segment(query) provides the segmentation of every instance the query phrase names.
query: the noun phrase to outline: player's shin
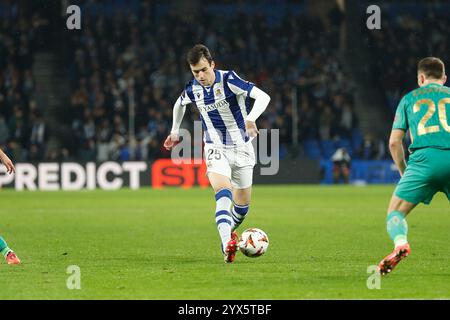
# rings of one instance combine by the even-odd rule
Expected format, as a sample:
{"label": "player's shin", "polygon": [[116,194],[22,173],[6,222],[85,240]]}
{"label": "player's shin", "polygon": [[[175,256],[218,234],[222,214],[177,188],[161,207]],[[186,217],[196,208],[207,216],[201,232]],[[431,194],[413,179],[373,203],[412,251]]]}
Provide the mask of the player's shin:
{"label": "player's shin", "polygon": [[394,242],[395,247],[401,246],[408,243],[407,238],[408,228],[406,220],[404,214],[398,211],[393,211],[388,214],[387,219],[387,231],[390,237]]}
{"label": "player's shin", "polygon": [[0,236],[0,252],[3,256],[7,256],[6,255],[10,250],[7,245],[6,241]]}
{"label": "player's shin", "polygon": [[221,238],[223,251],[226,247],[231,238],[231,231],[232,219],[230,211],[230,207],[232,203],[232,193],[230,189],[224,188],[217,192],[215,196],[216,202],[216,215],[215,213],[216,222],[219,234]]}
{"label": "player's shin", "polygon": [[246,217],[249,211],[249,205],[238,205],[234,203],[233,202],[233,206],[231,210],[232,214],[233,223],[232,225],[232,229],[233,231],[237,229],[242,223]]}

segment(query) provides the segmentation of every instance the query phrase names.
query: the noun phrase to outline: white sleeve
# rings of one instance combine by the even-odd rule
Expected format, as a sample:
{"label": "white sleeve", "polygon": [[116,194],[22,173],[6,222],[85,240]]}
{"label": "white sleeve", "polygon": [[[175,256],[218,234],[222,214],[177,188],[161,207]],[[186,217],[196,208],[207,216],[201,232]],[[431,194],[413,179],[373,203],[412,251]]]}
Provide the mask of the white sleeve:
{"label": "white sleeve", "polygon": [[255,86],[251,89],[250,93],[250,97],[254,99],[255,99],[255,101],[253,107],[251,111],[248,115],[245,120],[255,122],[258,117],[264,112],[268,105],[271,99],[269,95],[260,89]]}
{"label": "white sleeve", "polygon": [[183,119],[185,111],[186,108],[182,105],[182,97],[180,96],[175,103],[173,109],[173,122],[171,132],[173,134],[177,134],[179,133],[179,129]]}
{"label": "white sleeve", "polygon": [[177,101],[180,100],[180,104],[181,106],[185,106],[192,103],[191,99],[190,99],[188,94],[186,90],[186,88],[182,93]]}

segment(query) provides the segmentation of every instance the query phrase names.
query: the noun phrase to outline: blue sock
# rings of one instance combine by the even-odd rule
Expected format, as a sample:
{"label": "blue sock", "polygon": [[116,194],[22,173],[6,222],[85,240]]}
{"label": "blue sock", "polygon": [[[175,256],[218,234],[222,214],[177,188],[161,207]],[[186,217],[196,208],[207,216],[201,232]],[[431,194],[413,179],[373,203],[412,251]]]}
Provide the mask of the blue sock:
{"label": "blue sock", "polygon": [[237,229],[246,217],[248,213],[249,209],[249,205],[236,205],[238,204],[233,203],[232,214],[233,222],[232,226],[232,230],[233,230]]}
{"label": "blue sock", "polygon": [[223,251],[231,238],[231,231],[232,219],[230,209],[232,202],[232,193],[230,189],[224,188],[217,192],[215,196],[216,202],[216,212],[215,217],[217,226],[222,243],[222,249]]}
{"label": "blue sock", "polygon": [[408,228],[406,220],[404,214],[398,211],[393,211],[388,214],[386,221],[387,221],[387,231],[390,237],[394,242],[395,247],[402,245],[407,243],[407,238]]}

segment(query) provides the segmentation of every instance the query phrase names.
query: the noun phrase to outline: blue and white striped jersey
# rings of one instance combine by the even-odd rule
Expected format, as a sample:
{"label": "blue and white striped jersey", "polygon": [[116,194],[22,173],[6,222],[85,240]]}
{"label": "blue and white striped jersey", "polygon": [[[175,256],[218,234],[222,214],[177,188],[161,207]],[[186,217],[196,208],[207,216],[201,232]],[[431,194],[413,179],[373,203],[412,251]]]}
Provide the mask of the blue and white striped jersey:
{"label": "blue and white striped jersey", "polygon": [[254,86],[253,83],[243,80],[233,71],[215,70],[216,79],[213,85],[209,87],[205,87],[201,85],[195,79],[190,81],[186,86],[180,97],[181,105],[185,106],[191,103],[195,103],[200,113],[204,134],[203,138],[205,143],[220,144],[229,146],[236,145],[240,145],[248,141],[249,139],[245,126],[245,119],[250,111],[250,92]]}

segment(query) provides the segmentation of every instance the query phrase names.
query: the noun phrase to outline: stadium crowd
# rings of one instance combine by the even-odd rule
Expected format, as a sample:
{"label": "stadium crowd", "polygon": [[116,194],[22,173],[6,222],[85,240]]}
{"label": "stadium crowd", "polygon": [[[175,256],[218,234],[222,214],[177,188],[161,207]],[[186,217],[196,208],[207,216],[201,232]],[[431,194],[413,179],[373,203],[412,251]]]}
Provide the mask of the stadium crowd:
{"label": "stadium crowd", "polygon": [[[72,39],[73,64],[71,70],[73,93],[71,99],[71,109],[72,129],[75,140],[71,151],[88,160],[105,160],[149,159],[169,156],[160,146],[170,130],[172,118],[172,105],[188,80],[192,78],[183,54],[195,43],[202,42],[211,49],[218,69],[233,69],[240,75],[271,94],[272,102],[258,122],[260,128],[278,128],[280,132],[280,141],[285,154],[295,138],[301,143],[307,140],[329,140],[342,138],[349,139],[357,125],[352,98],[343,80],[342,70],[336,57],[339,26],[331,23],[326,27],[320,19],[294,13],[276,21],[269,21],[265,16],[241,12],[225,15],[203,11],[195,15],[177,16],[167,13],[154,20],[148,2],[143,2],[139,11],[125,16],[120,14],[102,15],[98,9],[95,16],[85,15],[83,31]],[[128,131],[130,103],[135,106],[136,150],[129,150]],[[293,137],[292,104],[293,88],[297,88],[299,114],[298,137]],[[189,120],[199,119],[194,107],[186,116]],[[185,126],[189,127],[192,121],[185,121]]]}
{"label": "stadium crowd", "polygon": [[[184,55],[193,44],[201,42],[210,47],[218,69],[233,69],[242,77],[253,82],[271,95],[271,104],[258,121],[259,128],[280,129],[281,156],[303,153],[312,158],[330,158],[337,148],[346,148],[352,158],[377,159],[387,157],[386,145],[369,134],[361,136],[350,86],[345,78],[338,53],[342,17],[336,9],[325,20],[294,9],[282,17],[267,18],[271,14],[258,14],[236,8],[232,11],[205,8],[195,14],[176,15],[167,10],[157,9],[152,1],[131,1],[130,10],[103,10],[107,5],[97,0],[83,1],[83,29],[70,34],[69,43],[69,72],[72,90],[64,113],[72,131],[71,142],[64,149],[65,158],[84,161],[125,160],[147,160],[170,156],[161,145],[170,129],[172,118],[172,106],[187,81],[192,78]],[[18,161],[47,160],[52,157],[45,148],[50,134],[43,116],[45,111],[35,97],[37,88],[32,72],[33,54],[40,20],[36,17],[29,22],[25,20],[3,19],[0,27],[0,144]],[[392,112],[403,94],[415,86],[416,57],[431,54],[441,55],[448,50],[448,40],[444,35],[449,20],[436,18],[440,14],[431,9],[422,15],[401,14],[390,16],[382,24],[390,32],[371,32],[367,42],[377,58],[375,64],[379,81]],[[192,130],[192,122],[199,118],[196,108],[189,108],[183,126]],[[429,46],[417,46],[430,30],[434,30]],[[135,140],[130,142],[130,124],[134,124]],[[296,100],[298,123],[293,123],[295,116],[294,104]],[[134,122],[130,115],[130,106],[134,107]],[[297,142],[300,148],[293,148]]]}
{"label": "stadium crowd", "polygon": [[418,58],[433,55],[442,58],[446,64],[450,63],[447,57],[450,47],[450,41],[447,35],[447,31],[450,27],[450,22],[448,18],[450,7],[435,6],[430,2],[425,11],[421,6],[407,12],[396,13],[395,9],[383,22],[383,28],[390,32],[368,32],[368,44],[373,53],[375,64],[374,74],[378,76],[378,80],[385,94],[389,110],[393,115],[402,96],[418,86],[416,77]]}
{"label": "stadium crowd", "polygon": [[41,34],[41,29],[43,22],[39,15],[34,15],[30,20],[17,17],[17,7],[10,3],[1,6],[0,38],[0,147],[16,161],[31,161],[44,159],[46,154],[46,144],[48,140],[48,132],[44,120],[43,106],[36,97],[36,86],[32,70],[34,49]]}

